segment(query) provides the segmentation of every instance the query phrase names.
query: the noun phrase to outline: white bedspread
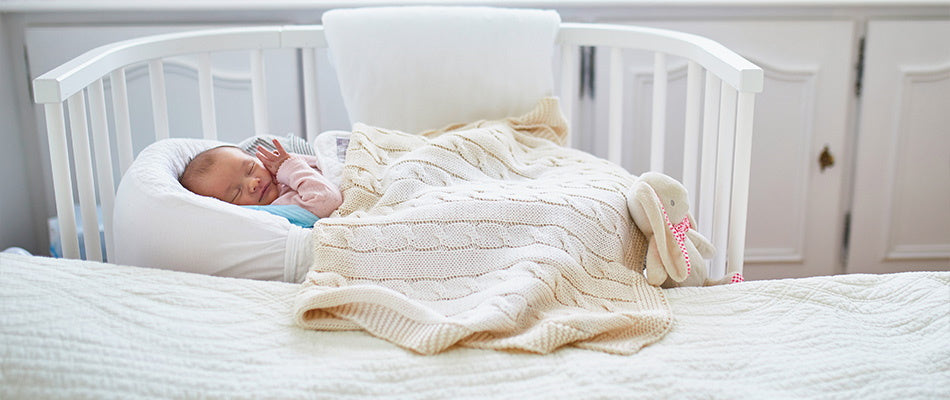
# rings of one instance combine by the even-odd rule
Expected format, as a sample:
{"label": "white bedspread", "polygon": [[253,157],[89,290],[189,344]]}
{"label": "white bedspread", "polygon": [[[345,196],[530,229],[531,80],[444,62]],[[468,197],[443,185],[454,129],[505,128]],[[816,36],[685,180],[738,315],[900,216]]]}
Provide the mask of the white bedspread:
{"label": "white bedspread", "polygon": [[773,281],[756,281],[716,287],[665,290],[676,320],[673,330],[660,341],[629,357],[567,347],[546,356],[456,347],[436,356],[421,356],[361,332],[323,332],[303,330],[294,325],[291,310],[298,285],[234,279],[96,263],[0,254],[0,399],[37,398],[374,398],[443,399],[499,397],[504,398],[827,398],[883,399],[906,398],[944,398],[950,391],[950,272],[927,272],[881,275],[849,275]]}

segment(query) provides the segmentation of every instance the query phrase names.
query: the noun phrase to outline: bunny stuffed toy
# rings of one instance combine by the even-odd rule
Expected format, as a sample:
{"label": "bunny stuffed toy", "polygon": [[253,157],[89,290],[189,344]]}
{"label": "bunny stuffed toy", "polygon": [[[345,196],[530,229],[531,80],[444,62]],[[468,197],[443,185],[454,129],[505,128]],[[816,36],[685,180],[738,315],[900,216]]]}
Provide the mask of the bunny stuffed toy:
{"label": "bunny stuffed toy", "polygon": [[635,223],[648,240],[648,246],[645,264],[647,281],[652,285],[665,287],[713,285],[741,280],[741,271],[730,271],[722,280],[709,280],[706,259],[712,258],[715,252],[713,245],[695,229],[695,223],[689,211],[686,188],[680,183],[667,175],[654,172],[648,172],[641,175],[635,182],[628,197],[628,209]]}

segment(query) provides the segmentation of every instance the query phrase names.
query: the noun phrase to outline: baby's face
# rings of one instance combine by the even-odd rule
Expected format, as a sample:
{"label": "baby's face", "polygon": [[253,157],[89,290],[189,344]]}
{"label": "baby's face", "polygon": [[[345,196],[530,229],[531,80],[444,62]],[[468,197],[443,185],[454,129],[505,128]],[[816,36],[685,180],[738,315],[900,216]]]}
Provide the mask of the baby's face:
{"label": "baby's face", "polygon": [[213,197],[226,202],[238,205],[269,205],[279,196],[278,183],[257,158],[251,156],[237,148],[229,147],[223,147],[213,150],[215,160],[210,170],[198,179],[192,191],[200,195]]}

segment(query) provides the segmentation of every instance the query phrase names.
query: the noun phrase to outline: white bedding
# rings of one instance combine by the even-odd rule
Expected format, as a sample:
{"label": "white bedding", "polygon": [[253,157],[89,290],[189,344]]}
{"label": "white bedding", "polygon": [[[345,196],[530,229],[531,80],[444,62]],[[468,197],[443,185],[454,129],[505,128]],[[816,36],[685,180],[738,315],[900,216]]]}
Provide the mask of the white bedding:
{"label": "white bedding", "polygon": [[436,356],[421,356],[361,332],[323,332],[302,330],[294,325],[291,310],[299,285],[227,278],[89,262],[0,254],[0,398],[313,398],[593,398],[880,398],[945,398],[950,389],[950,272],[925,272],[879,275],[848,275],[772,281],[756,281],[716,287],[666,289],[676,322],[671,332],[660,341],[629,357],[567,347],[545,356],[456,347]]}

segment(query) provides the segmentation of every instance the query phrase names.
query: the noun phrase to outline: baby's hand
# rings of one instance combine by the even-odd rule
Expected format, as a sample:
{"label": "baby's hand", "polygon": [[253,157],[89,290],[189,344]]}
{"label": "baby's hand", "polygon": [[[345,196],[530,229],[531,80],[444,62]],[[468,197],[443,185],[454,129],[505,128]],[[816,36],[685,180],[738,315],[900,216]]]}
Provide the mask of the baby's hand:
{"label": "baby's hand", "polygon": [[274,139],[273,142],[276,148],[276,151],[271,152],[265,149],[261,146],[258,146],[256,155],[266,168],[272,175],[276,175],[282,163],[291,157],[289,153],[286,152],[278,140]]}

